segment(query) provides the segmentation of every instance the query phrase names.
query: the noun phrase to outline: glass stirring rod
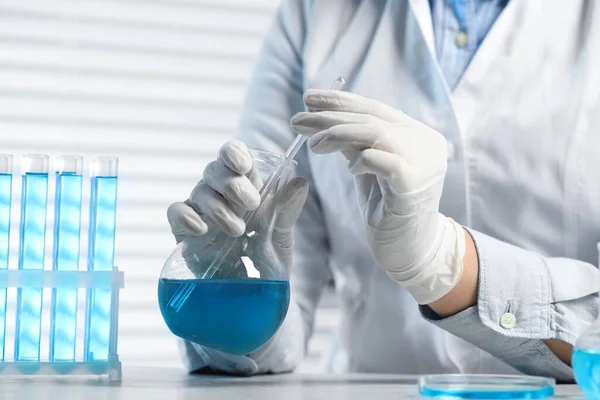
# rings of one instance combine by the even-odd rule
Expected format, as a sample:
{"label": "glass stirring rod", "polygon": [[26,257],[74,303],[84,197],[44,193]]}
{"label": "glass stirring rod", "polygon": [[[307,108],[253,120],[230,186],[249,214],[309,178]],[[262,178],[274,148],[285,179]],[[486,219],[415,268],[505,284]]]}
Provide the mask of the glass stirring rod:
{"label": "glass stirring rod", "polygon": [[[293,142],[287,150],[281,163],[270,175],[259,190],[260,200],[261,205],[270,192],[282,173],[298,152],[306,140],[306,136],[298,134]],[[210,279],[219,268],[224,259],[225,259],[239,238],[229,237],[218,252],[202,277],[202,279]],[[181,285],[169,302],[168,307],[178,312],[193,291],[195,286],[192,284]],[[331,86],[329,90],[341,90],[347,81],[340,75]],[[248,212],[244,215],[243,220],[246,225],[254,215],[260,206],[253,210]],[[234,268],[241,262],[239,259]]]}

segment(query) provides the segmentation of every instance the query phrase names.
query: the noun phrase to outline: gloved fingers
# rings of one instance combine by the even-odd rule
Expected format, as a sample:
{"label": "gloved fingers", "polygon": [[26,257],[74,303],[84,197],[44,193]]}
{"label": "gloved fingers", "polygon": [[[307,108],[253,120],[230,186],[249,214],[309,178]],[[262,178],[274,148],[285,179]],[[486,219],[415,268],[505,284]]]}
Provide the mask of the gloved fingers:
{"label": "gloved fingers", "polygon": [[377,125],[386,124],[386,122],[376,117],[369,115],[344,112],[326,111],[320,112],[300,112],[293,116],[290,122],[293,130],[297,133],[310,137],[322,131],[337,125],[356,124],[370,124]]}
{"label": "gloved fingers", "polygon": [[259,171],[255,168],[252,168],[250,172],[246,174],[247,177],[255,188],[260,189],[263,183],[263,181]]}
{"label": "gloved fingers", "polygon": [[230,169],[240,175],[246,175],[252,170],[253,164],[253,159],[246,145],[242,142],[238,140],[232,140],[225,143],[219,150],[217,160]]}
{"label": "gloved fingers", "polygon": [[346,125],[337,125],[316,134],[310,139],[309,144],[311,150],[318,154],[323,154],[340,151],[350,151],[351,153],[371,148],[396,153],[400,151],[397,141],[394,136],[390,135],[387,130],[391,125],[352,124]]}
{"label": "gloved fingers", "polygon": [[[403,195],[412,191],[418,185],[422,184],[422,177],[414,166],[408,163],[399,155],[374,149],[367,149],[362,152],[354,159],[349,164],[350,172],[357,177],[359,196],[372,196],[372,189],[369,187],[374,184],[371,177],[376,178],[378,186],[384,202],[389,209],[395,210],[399,202],[399,195]],[[362,203],[368,203],[367,199],[363,198]],[[372,212],[366,214],[369,216]]]}
{"label": "gloved fingers", "polygon": [[206,347],[194,344],[198,352],[203,354],[205,361],[213,370],[241,376],[249,376],[257,372],[257,366],[254,360],[249,357],[242,355],[235,355],[226,353]]}
{"label": "gloved fingers", "polygon": [[399,177],[402,173],[407,171],[412,168],[402,157],[396,154],[376,149],[366,149],[358,154],[349,164],[349,170],[354,175],[374,174],[382,179],[394,179]]}
{"label": "gloved fingers", "polygon": [[260,188],[262,181],[259,173],[253,166],[253,160],[248,148],[243,142],[236,140],[232,140],[224,144],[219,151],[218,159],[221,163],[234,172],[240,175],[246,175],[251,182],[256,188]]}
{"label": "gloved fingers", "polygon": [[390,132],[393,132],[394,141],[396,144],[396,153],[402,156],[406,161],[412,165],[420,164],[425,165],[447,160],[447,141],[443,135],[419,121],[411,120],[404,123],[389,125]]}
{"label": "gloved fingers", "polygon": [[193,208],[182,202],[177,202],[170,205],[167,211],[167,216],[172,232],[176,239],[178,244],[186,235],[201,236],[207,233],[208,229],[207,225]]}
{"label": "gloved fingers", "polygon": [[237,214],[232,206],[226,199],[203,182],[195,187],[190,196],[189,200],[192,205],[205,219],[214,224],[224,231],[228,235],[236,237],[242,235],[245,229],[245,225],[241,217]]}
{"label": "gloved fingers", "polygon": [[289,273],[292,263],[294,242],[293,237],[293,228],[299,216],[308,195],[309,186],[308,182],[305,178],[297,177],[290,181],[283,190],[280,199],[273,232],[273,242],[276,250]]}
{"label": "gloved fingers", "polygon": [[370,115],[391,123],[401,122],[407,117],[404,113],[378,101],[347,92],[330,90],[309,89],[304,96],[304,101],[308,109],[316,111],[334,111]]}
{"label": "gloved fingers", "polygon": [[239,174],[229,168],[219,161],[213,161],[206,166],[203,175],[203,182],[207,185],[237,207],[247,210],[254,210],[260,205],[260,194],[256,188],[247,176]]}
{"label": "gloved fingers", "polygon": [[363,151],[350,161],[349,166],[350,171],[354,176],[369,174],[377,176],[383,196],[387,202],[390,201],[394,202],[398,195],[413,192],[415,188],[426,187],[433,185],[443,179],[445,170],[441,167],[436,170],[427,170],[423,173],[422,169],[406,161],[402,156],[395,154],[374,149],[368,149]]}
{"label": "gloved fingers", "polygon": [[300,213],[308,195],[309,185],[308,180],[302,177],[297,177],[290,180],[282,192],[279,200],[279,204],[275,226],[275,231],[280,233],[291,232],[294,225]]}

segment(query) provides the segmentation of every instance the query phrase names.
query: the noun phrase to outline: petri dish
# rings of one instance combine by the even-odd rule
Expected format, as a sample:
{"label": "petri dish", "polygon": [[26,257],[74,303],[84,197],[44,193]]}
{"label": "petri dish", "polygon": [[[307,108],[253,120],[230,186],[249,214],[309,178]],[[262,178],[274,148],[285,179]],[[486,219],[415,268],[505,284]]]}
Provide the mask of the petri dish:
{"label": "petri dish", "polygon": [[429,375],[421,376],[419,380],[419,394],[424,397],[438,397],[472,399],[542,399],[554,396],[555,380],[551,378],[503,375],[479,375],[447,374],[445,375]]}

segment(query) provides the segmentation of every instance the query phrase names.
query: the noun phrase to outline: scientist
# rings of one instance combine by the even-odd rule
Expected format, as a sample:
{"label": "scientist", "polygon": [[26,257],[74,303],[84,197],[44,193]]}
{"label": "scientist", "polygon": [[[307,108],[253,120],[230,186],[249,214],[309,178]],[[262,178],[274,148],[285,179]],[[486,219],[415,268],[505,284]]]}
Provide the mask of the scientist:
{"label": "scientist", "polygon": [[[265,346],[246,356],[233,357],[189,343],[182,343],[189,370],[210,368],[236,375],[290,371],[300,363],[312,332],[316,305],[329,277],[333,277],[341,305],[340,348],[332,365],[345,371],[404,373],[503,373],[520,372],[573,380],[569,354],[577,338],[598,314],[597,244],[600,234],[600,5],[599,1],[486,0],[473,1],[430,0],[286,0],[280,5],[259,57],[249,88],[237,140],[224,145],[186,202],[173,204],[167,213],[176,239],[206,233],[208,224],[215,224],[233,236],[245,231],[240,211],[258,207],[259,195],[246,176],[253,166],[245,145],[283,153],[298,132],[310,138],[307,148],[297,156],[299,177],[291,181],[274,230],[279,252],[291,275],[292,301],[282,328]],[[327,88],[338,75],[346,76],[348,93],[310,88]]]}

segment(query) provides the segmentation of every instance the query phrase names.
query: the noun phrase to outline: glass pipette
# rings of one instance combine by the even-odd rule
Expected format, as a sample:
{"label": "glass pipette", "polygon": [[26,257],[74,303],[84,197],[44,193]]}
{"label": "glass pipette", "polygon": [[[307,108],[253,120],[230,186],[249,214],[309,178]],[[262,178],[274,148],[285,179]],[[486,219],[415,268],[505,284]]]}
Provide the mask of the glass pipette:
{"label": "glass pipette", "polygon": [[[282,173],[298,152],[306,140],[306,136],[298,134],[293,142],[287,150],[281,163],[270,175],[259,190],[260,200],[260,205],[265,200]],[[230,236],[215,256],[213,260],[203,275],[201,279],[210,279],[219,268],[221,264],[235,245],[239,237],[234,238]],[[182,306],[195,288],[195,284],[185,284],[180,287],[168,303],[168,307],[172,308],[175,312],[179,311]],[[340,76],[334,81],[329,90],[341,90],[345,84],[345,79]],[[260,206],[254,210],[249,211],[244,215],[243,220],[246,225],[254,215]],[[241,262],[239,259],[234,268],[238,267]]]}

